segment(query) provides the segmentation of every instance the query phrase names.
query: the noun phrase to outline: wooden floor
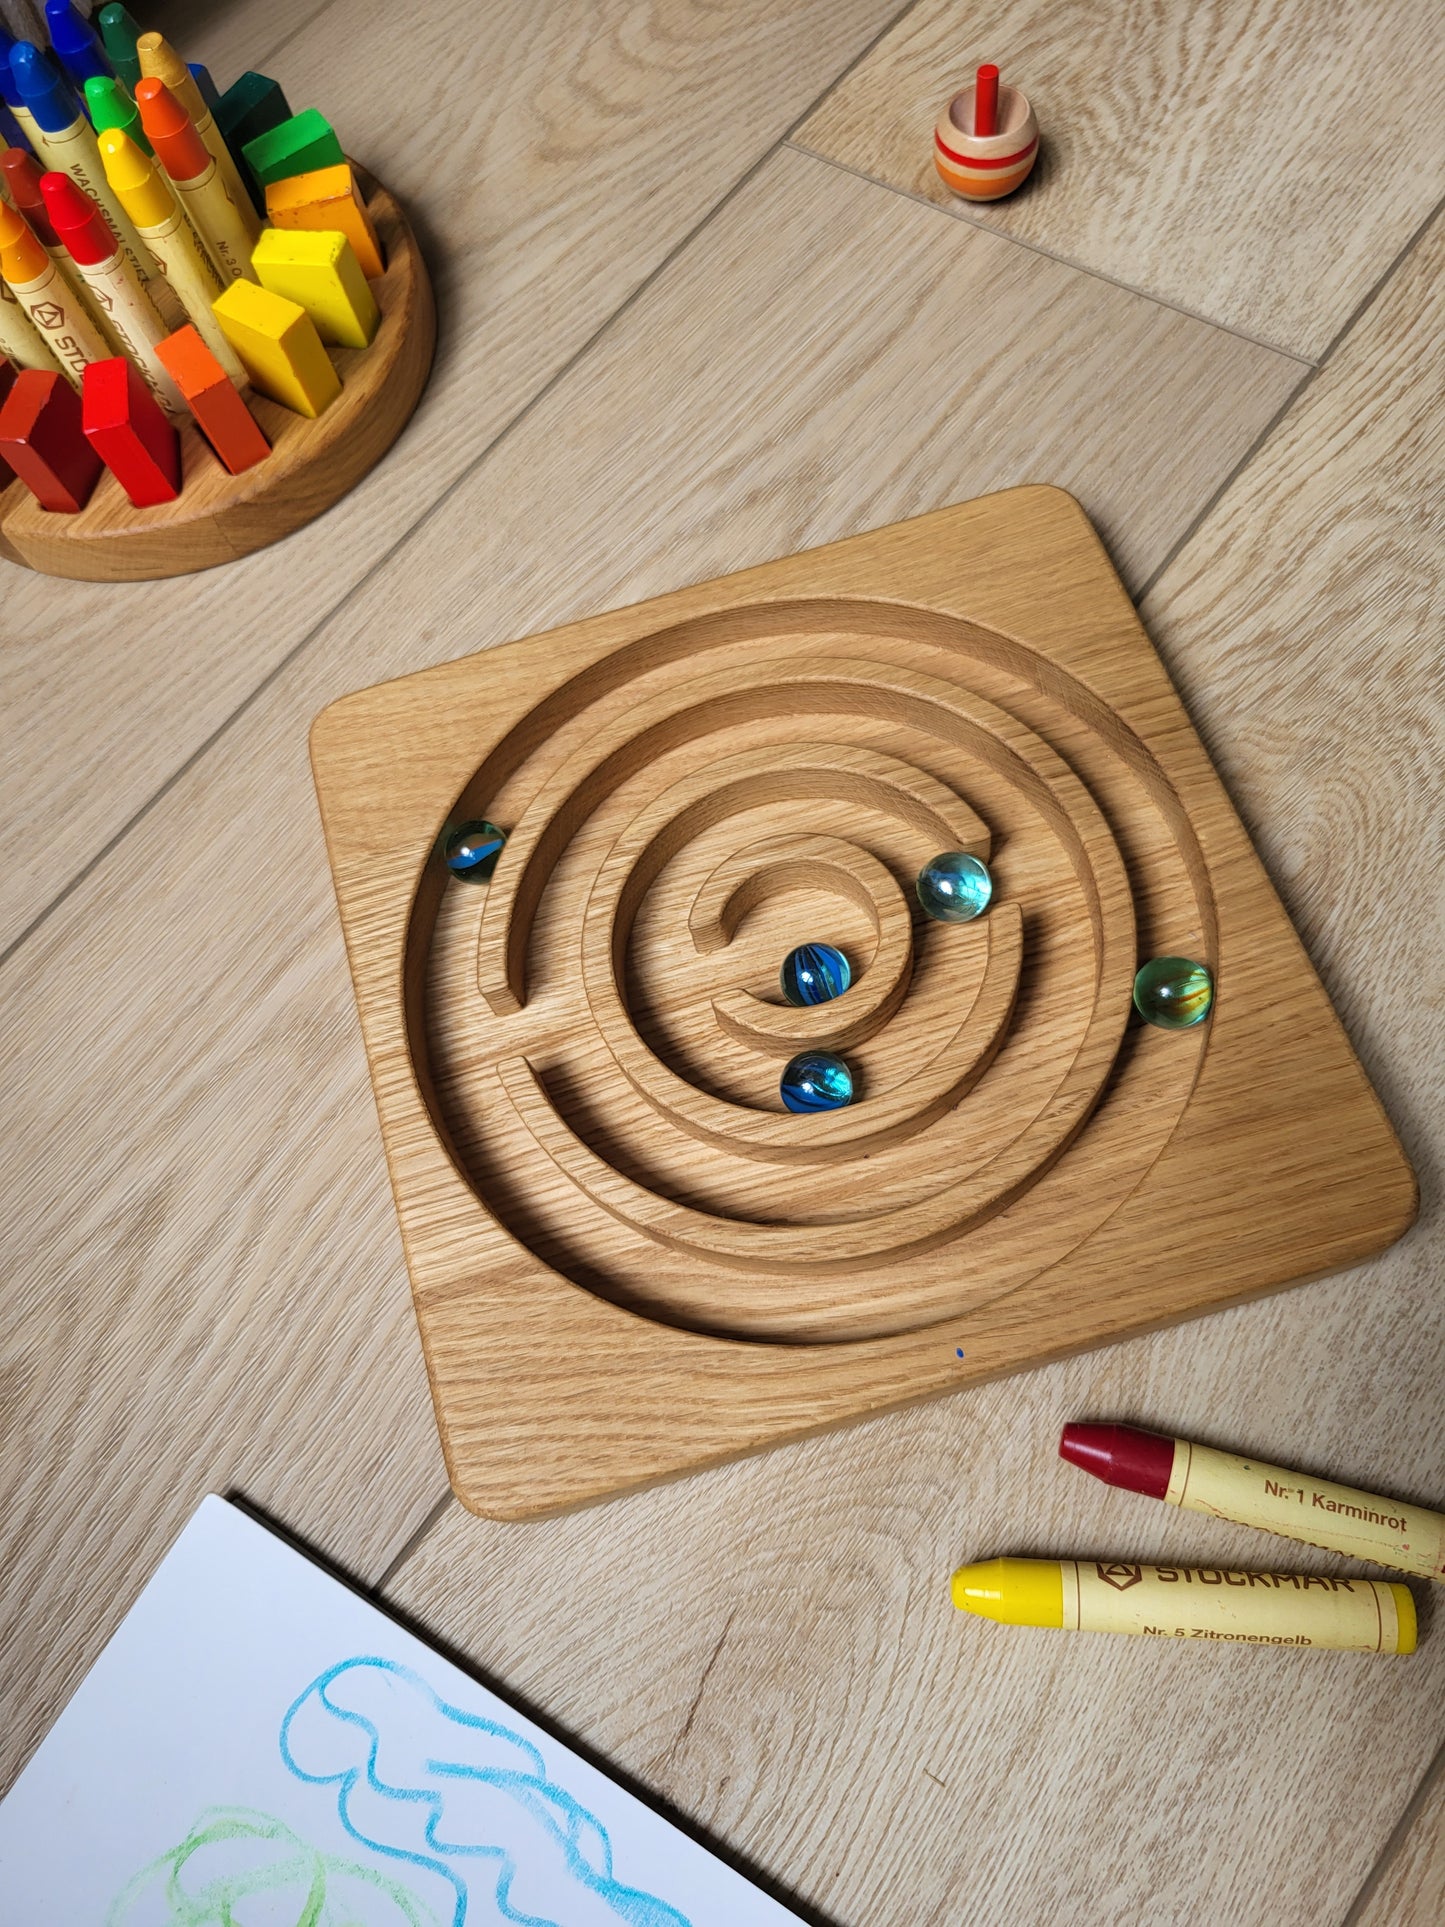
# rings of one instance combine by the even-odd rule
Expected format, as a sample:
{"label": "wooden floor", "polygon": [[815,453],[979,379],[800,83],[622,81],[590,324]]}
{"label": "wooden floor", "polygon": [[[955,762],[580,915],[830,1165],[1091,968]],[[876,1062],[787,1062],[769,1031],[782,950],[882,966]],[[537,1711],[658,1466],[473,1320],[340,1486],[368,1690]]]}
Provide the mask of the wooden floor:
{"label": "wooden floor", "polygon": [[[1125,1415],[1438,1504],[1445,1501],[1445,1300],[1441,1209],[1445,525],[1445,48],[1435,0],[1361,0],[1322,28],[1316,0],[786,0],[435,0],[403,34],[384,0],[171,0],[146,14],[224,78],[252,65],[331,113],[347,143],[411,208],[434,268],[443,325],[435,380],[402,443],[354,497],[281,547],[203,577],[119,588],[58,584],[0,565],[0,1078],[5,1314],[0,1345],[0,1786],[8,1785],[202,1493],[237,1491],[682,1814],[826,1927],[1092,1922],[1433,1923],[1445,1918],[1445,1617],[1408,1662],[1010,1633],[951,1613],[945,1580],[960,1558],[1013,1550],[1258,1561],[1257,1536],[1104,1491],[1053,1457],[1063,1418]],[[1068,487],[1103,530],[1420,1173],[1426,1203],[1414,1233],[1373,1265],[1267,1302],[542,1525],[487,1525],[447,1496],[306,762],[306,726],[323,703],[366,682],[1015,482]],[[1021,196],[984,211],[946,201],[927,160],[936,108],[971,60],[994,55],[1033,94],[1047,145]]]}

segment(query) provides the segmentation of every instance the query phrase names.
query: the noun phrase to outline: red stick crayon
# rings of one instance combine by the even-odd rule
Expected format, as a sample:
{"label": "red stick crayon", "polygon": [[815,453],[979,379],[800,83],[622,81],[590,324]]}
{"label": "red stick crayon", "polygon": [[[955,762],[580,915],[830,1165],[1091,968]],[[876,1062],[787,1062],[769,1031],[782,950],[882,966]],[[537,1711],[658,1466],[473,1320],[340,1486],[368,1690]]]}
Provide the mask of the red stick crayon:
{"label": "red stick crayon", "polygon": [[997,64],[985,63],[978,67],[976,77],[974,120],[974,135],[978,138],[993,137],[998,131],[998,104],[999,70]]}

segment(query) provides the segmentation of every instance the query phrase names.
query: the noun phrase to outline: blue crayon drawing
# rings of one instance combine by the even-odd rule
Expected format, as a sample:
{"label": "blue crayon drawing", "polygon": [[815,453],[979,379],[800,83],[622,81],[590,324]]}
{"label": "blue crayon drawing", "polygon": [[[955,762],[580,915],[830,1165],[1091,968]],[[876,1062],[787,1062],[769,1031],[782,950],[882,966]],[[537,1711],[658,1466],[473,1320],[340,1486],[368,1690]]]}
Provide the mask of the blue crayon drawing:
{"label": "blue crayon drawing", "polygon": [[685,1916],[664,1901],[614,1880],[610,1839],[600,1822],[548,1776],[539,1748],[504,1726],[449,1705],[416,1672],[384,1658],[357,1657],[339,1661],[310,1684],[286,1713],[280,1732],[280,1753],[287,1768],[304,1782],[335,1787],[339,1819],[352,1838],[373,1851],[441,1876],[456,1896],[451,1927],[514,1923],[533,1927],[691,1927]]}

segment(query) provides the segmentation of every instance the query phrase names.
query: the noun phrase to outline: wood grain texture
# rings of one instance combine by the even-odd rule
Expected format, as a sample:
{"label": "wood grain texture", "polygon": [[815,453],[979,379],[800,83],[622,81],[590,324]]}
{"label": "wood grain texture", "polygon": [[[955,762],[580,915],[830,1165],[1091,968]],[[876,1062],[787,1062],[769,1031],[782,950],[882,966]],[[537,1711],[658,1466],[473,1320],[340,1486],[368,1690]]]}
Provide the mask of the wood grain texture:
{"label": "wood grain texture", "polygon": [[[368,682],[1045,472],[1071,485],[1137,581],[1157,565],[1295,382],[1295,367],[793,153],[771,162],[452,499],[173,785],[0,971],[0,1042],[9,1109],[0,1185],[11,1204],[0,1562],[18,1664],[6,1667],[1,1772],[8,1778],[203,1490],[236,1485],[367,1578],[376,1576],[445,1489],[306,759],[306,730],[323,704]],[[997,298],[999,337],[959,335],[957,302]],[[966,408],[982,435],[956,432]]]}
{"label": "wood grain texture", "polygon": [[[304,16],[271,66],[293,101],[320,105],[357,158],[385,181],[412,218],[434,277],[440,318],[438,363],[418,414],[384,463],[335,511],[278,547],[201,581],[83,589],[5,571],[0,710],[7,808],[0,829],[0,947],[9,941],[92,861],[96,848],[162,785],[412,525],[891,17],[897,0],[810,0],[781,10],[768,0],[699,7],[694,0],[611,0],[583,9],[566,0],[446,0],[427,9],[425,31],[401,34],[385,0],[333,0],[320,15]],[[213,16],[218,80],[253,61],[233,51],[248,7]],[[208,33],[177,35],[189,58],[211,56]],[[105,805],[97,825],[96,771],[105,771]],[[258,24],[257,42],[271,43],[268,14]],[[696,111],[705,88],[712,112]]]}
{"label": "wood grain texture", "polygon": [[429,276],[403,209],[363,174],[369,209],[385,251],[386,269],[371,285],[382,319],[370,346],[330,351],[343,391],[318,419],[308,419],[257,393],[247,401],[272,449],[263,462],[231,475],[193,422],[181,427],[182,491],[176,501],[136,510],[115,476],[105,474],[79,514],[48,514],[24,491],[4,508],[0,539],[22,564],[49,576],[107,583],[144,581],[195,572],[232,562],[282,539],[326,511],[364,477],[389,450],[412,413],[430,370],[435,338],[435,310]]}
{"label": "wood grain texture", "polygon": [[[534,1516],[1356,1263],[1400,1236],[1415,1216],[1415,1181],[1091,528],[1069,496],[1037,488],[1008,491],[383,685],[335,703],[313,725],[312,760],[448,1467],[463,1502],[492,1517]],[[876,866],[863,895],[876,928],[940,846],[994,858],[994,902],[968,930],[931,924],[920,912],[892,967],[867,959],[893,1014],[850,1047],[859,1100],[831,1116],[790,1117],[778,1099],[779,1046],[724,1031],[713,999],[767,996],[786,951],[820,930],[867,958],[866,941],[793,841],[821,823]],[[1218,984],[1212,1015],[1186,1036],[1129,1023],[1135,969],[1154,954],[1203,960]],[[444,826],[484,813],[510,832],[486,890],[446,876]],[[698,955],[683,934],[721,873],[730,903],[750,892],[748,926]],[[780,1047],[832,1046],[846,998]]]}
{"label": "wood grain texture", "polygon": [[1445,362],[1445,232],[1438,223],[1158,583],[1143,611],[1422,1175],[1427,1209],[1407,1240],[1348,1276],[570,1517],[528,1525],[488,1525],[455,1508],[393,1580],[392,1597],[483,1669],[811,1901],[834,1927],[916,1927],[917,1922],[1226,1918],[1259,1927],[1344,1919],[1438,1748],[1445,1656],[1438,1592],[1417,1587],[1425,1633],[1417,1656],[1397,1663],[1171,1649],[1120,1639],[1009,1632],[950,1614],[947,1574],[965,1556],[1067,1554],[1350,1571],[1332,1556],[1110,1491],[1055,1459],[1064,1420],[1126,1418],[1439,1506],[1445,1494],[1445,1351],[1439,1118],[1445,1114],[1438,749],[1445,730],[1437,644],[1445,614],[1445,427],[1434,404]]}
{"label": "wood grain texture", "polygon": [[[837,162],[1185,309],[1312,359],[1320,356],[1445,191],[1445,45],[1434,0],[1378,0],[1338,10],[1324,34],[1315,0],[1115,0],[1104,8],[1085,0],[994,0],[962,11],[952,0],[920,0],[799,129],[798,143]],[[1031,98],[1041,129],[1041,156],[1024,189],[996,207],[962,206],[936,175],[931,134],[941,106],[986,57]]]}
{"label": "wood grain texture", "polygon": [[1376,1877],[1351,1911],[1344,1927],[1436,1927],[1445,1916],[1445,1769],[1445,1761],[1437,1760],[1429,1780],[1423,1785],[1403,1832],[1391,1842],[1383,1865],[1376,1870]]}

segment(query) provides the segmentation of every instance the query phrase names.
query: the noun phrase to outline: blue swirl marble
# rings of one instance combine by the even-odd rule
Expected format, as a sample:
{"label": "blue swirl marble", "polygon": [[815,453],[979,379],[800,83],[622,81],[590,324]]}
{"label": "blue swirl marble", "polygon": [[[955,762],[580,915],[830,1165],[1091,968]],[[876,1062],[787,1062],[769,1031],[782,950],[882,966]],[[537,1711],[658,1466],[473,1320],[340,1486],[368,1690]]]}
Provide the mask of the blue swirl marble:
{"label": "blue swirl marble", "polygon": [[445,843],[444,856],[449,873],[460,879],[473,882],[488,882],[495,872],[498,860],[506,841],[505,833],[489,821],[477,820],[466,823],[449,834]]}
{"label": "blue swirl marble", "polygon": [[851,969],[845,954],[833,945],[815,942],[801,945],[790,951],[781,968],[780,978],[783,995],[788,1004],[797,1007],[818,1005],[842,996],[851,985]]}
{"label": "blue swirl marble", "polygon": [[980,859],[963,852],[944,852],[931,859],[919,873],[916,882],[916,893],[925,913],[934,920],[955,923],[973,920],[987,908],[992,896],[993,884],[989,869]]}
{"label": "blue swirl marble", "polygon": [[661,1900],[613,1878],[611,1842],[601,1823],[548,1774],[539,1748],[509,1728],[444,1702],[418,1673],[379,1657],[353,1657],[335,1664],[310,1684],[283,1717],[280,1754],[288,1770],[303,1781],[334,1788],[339,1820],[352,1839],[389,1858],[440,1877],[455,1896],[450,1927],[466,1927],[467,1920],[518,1923],[525,1927],[690,1927],[685,1915]]}
{"label": "blue swirl marble", "polygon": [[782,1100],[787,1110],[794,1113],[826,1112],[844,1107],[852,1101],[854,1089],[852,1072],[844,1059],[830,1052],[810,1051],[795,1056],[785,1067],[780,1086]]}

